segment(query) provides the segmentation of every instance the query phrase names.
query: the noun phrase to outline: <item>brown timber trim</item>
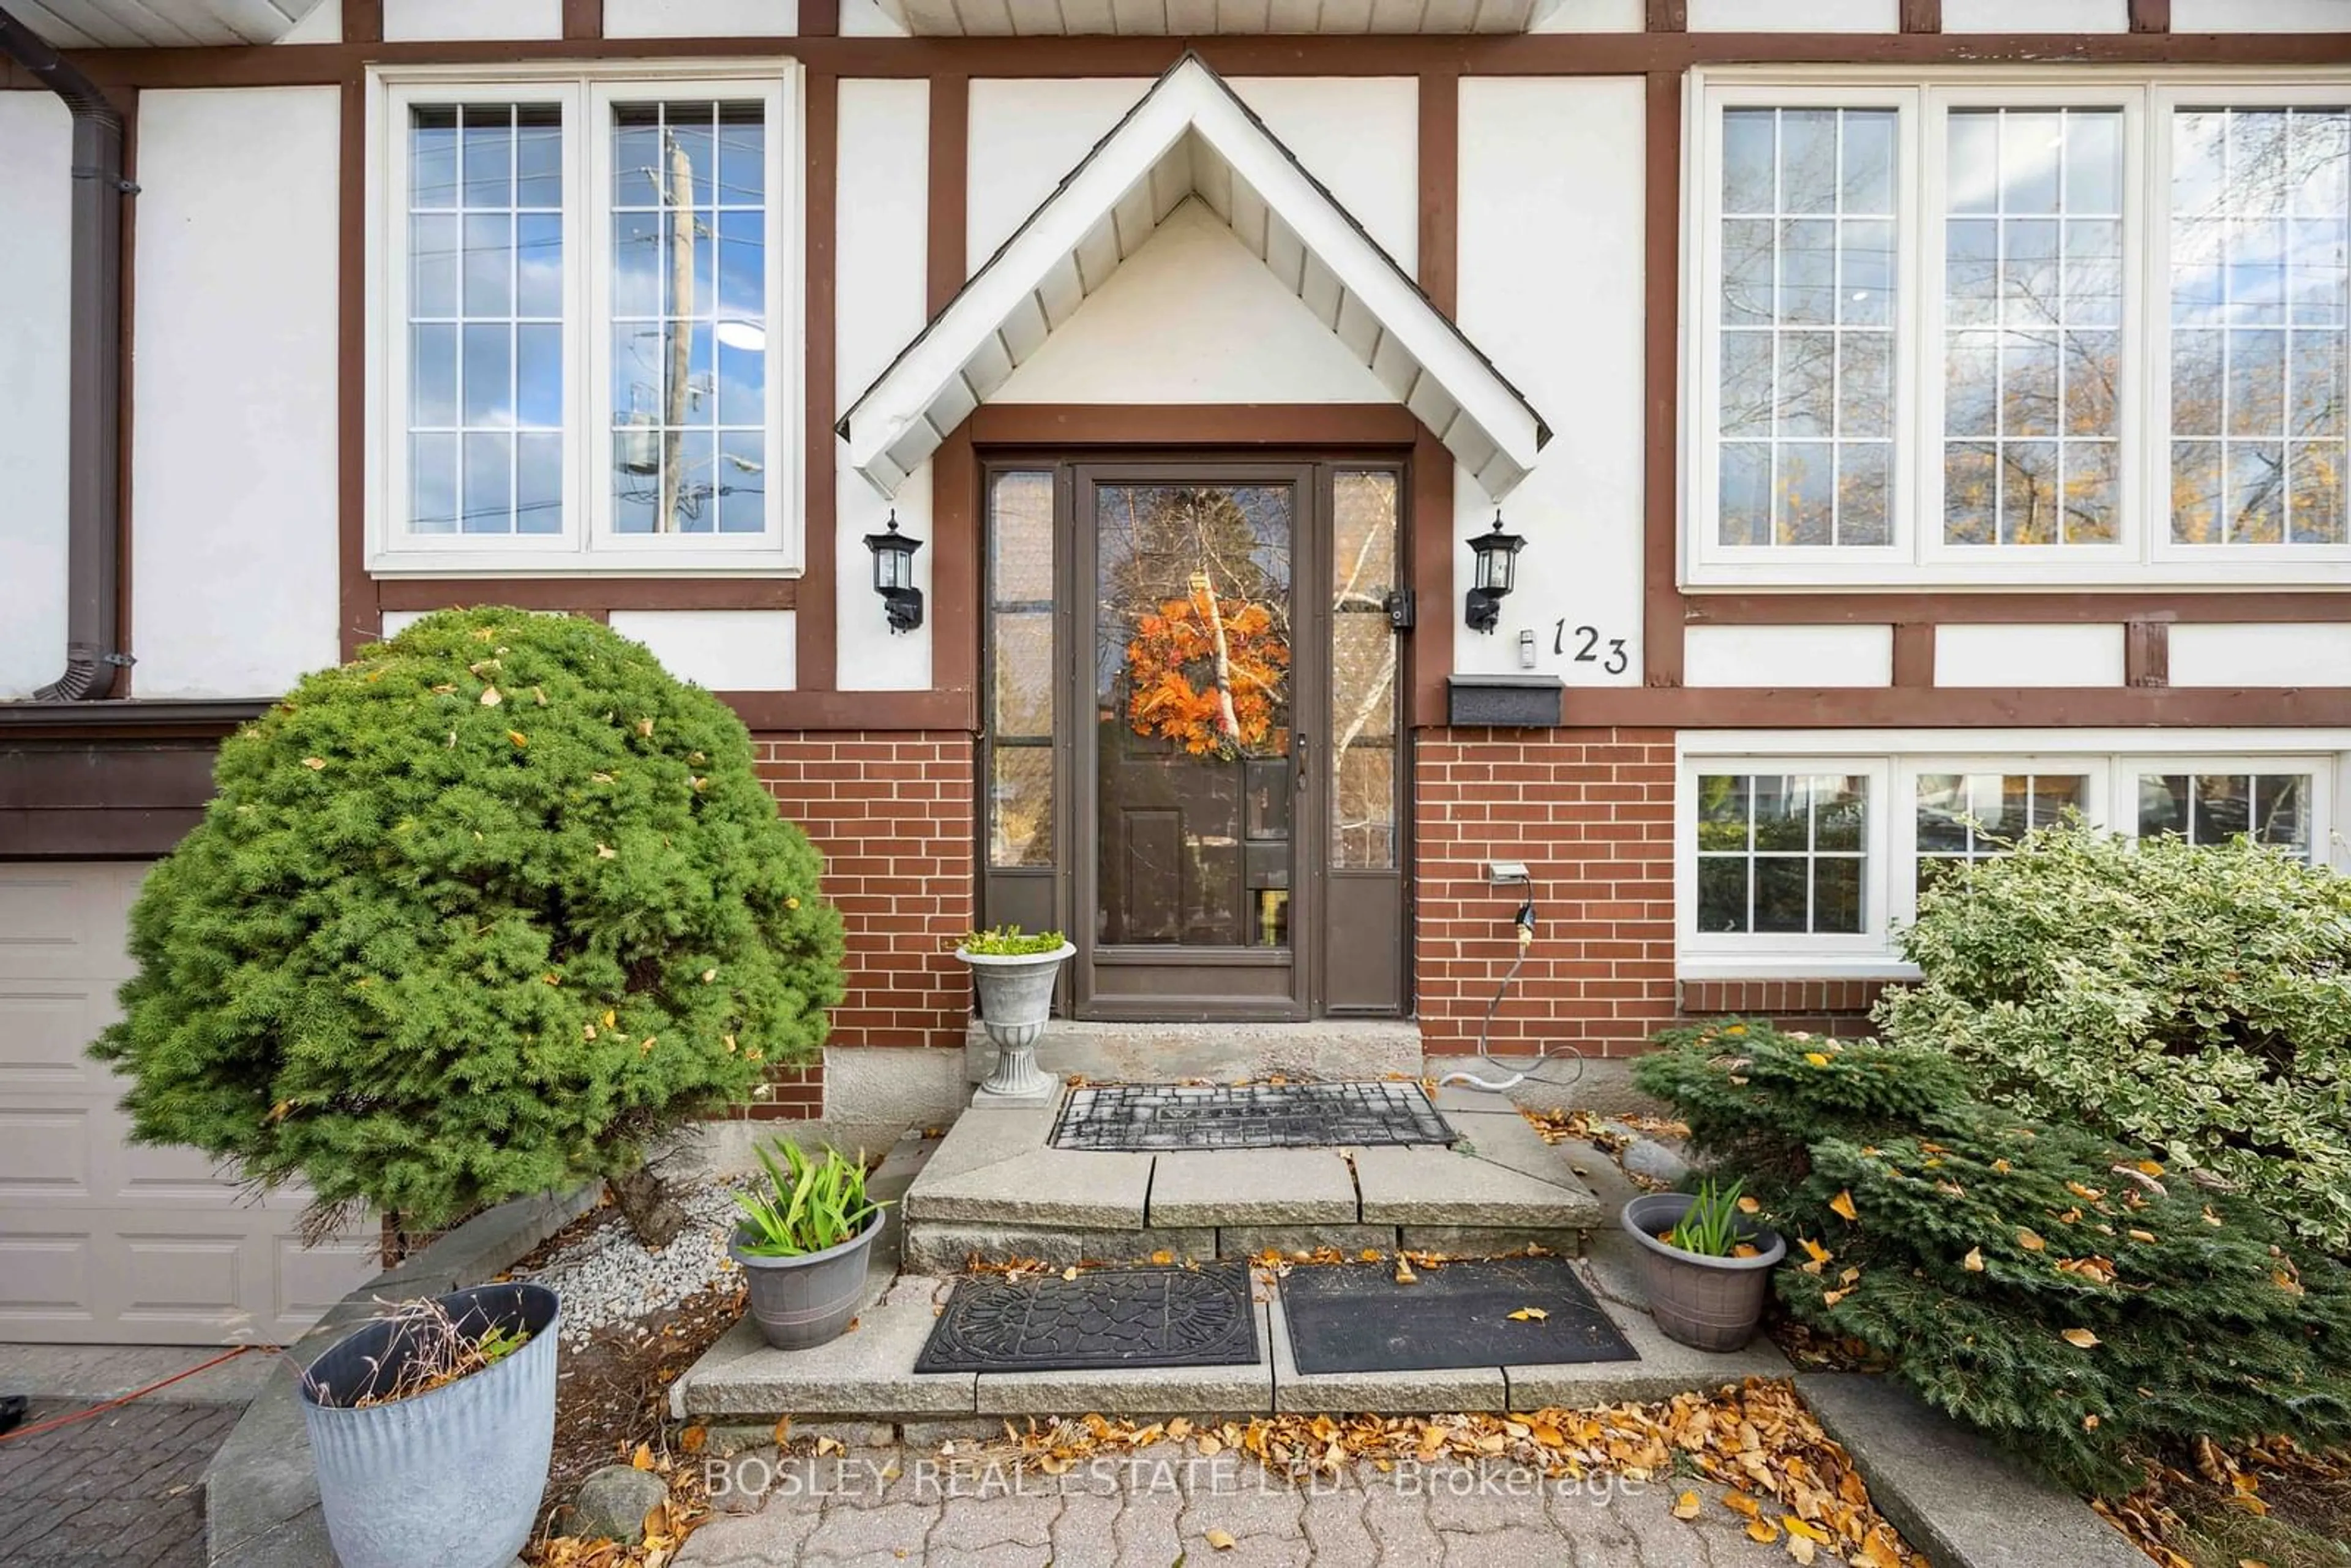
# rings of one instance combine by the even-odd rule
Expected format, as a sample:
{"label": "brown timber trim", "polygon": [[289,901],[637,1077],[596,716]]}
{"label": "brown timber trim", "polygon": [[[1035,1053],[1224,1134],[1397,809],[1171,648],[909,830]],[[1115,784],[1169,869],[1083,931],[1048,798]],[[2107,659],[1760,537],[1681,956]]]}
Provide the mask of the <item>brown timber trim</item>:
{"label": "brown timber trim", "polygon": [[825,692],[798,690],[778,692],[717,692],[755,735],[799,731],[949,731],[969,734],[974,730],[969,693],[935,690]]}
{"label": "brown timber trim", "polygon": [[2125,650],[2125,681],[2131,687],[2164,687],[2168,685],[2168,623],[2138,619],[2126,624]]}
{"label": "brown timber trim", "polygon": [[928,115],[926,307],[935,318],[959,292],[967,279],[969,99],[969,76],[951,73],[932,78]]}
{"label": "brown timber trim", "polygon": [[[127,198],[122,204],[120,225],[120,263],[118,279],[120,319],[117,384],[118,423],[117,474],[116,617],[115,646],[120,652],[136,656],[134,558],[135,496],[132,480],[136,410],[135,388],[137,226],[138,201]],[[137,91],[120,91],[112,96],[124,119],[121,177],[135,185],[140,149],[141,99]],[[136,664],[114,673],[110,689],[117,697],[136,695]]]}
{"label": "brown timber trim", "polygon": [[382,612],[414,612],[496,603],[537,611],[580,612],[622,611],[715,610],[796,610],[800,596],[799,580],[775,578],[576,578],[510,579],[380,579],[377,592]]}
{"label": "brown timber trim", "polygon": [[1407,639],[1412,683],[1407,718],[1413,727],[1437,727],[1449,722],[1448,678],[1452,673],[1456,607],[1453,602],[1455,465],[1451,453],[1424,426],[1418,426],[1412,455],[1406,558],[1415,603],[1415,629]]}
{"label": "brown timber trim", "polygon": [[1678,597],[1687,624],[1872,624],[1921,622],[2001,624],[2112,622],[2147,620],[2184,623],[2335,622],[2351,618],[2351,591],[2206,591],[2159,589],[2140,591],[2056,591],[1789,593],[1686,593]]}
{"label": "brown timber trim", "polygon": [[1939,34],[1942,29],[1942,0],[1900,0],[1899,30],[1906,34]]}
{"label": "brown timber trim", "polygon": [[1646,29],[1652,34],[1684,34],[1687,29],[1687,0],[1646,0]]}
{"label": "brown timber trim", "polygon": [[799,0],[798,17],[798,33],[807,37],[831,37],[839,36],[839,0]]}
{"label": "brown timber trim", "polygon": [[[366,204],[369,189],[366,164],[366,87],[356,72],[341,83],[339,316],[338,454],[339,632],[340,658],[348,663],[362,644],[381,636],[381,615],[379,585],[366,567],[366,392],[368,363],[366,281],[371,261],[366,253]],[[350,26],[354,7],[346,5],[345,24]],[[376,22],[380,28],[381,6],[372,6]]]}
{"label": "brown timber trim", "polygon": [[1152,405],[987,403],[976,408],[964,425],[974,444],[985,446],[1220,446],[1404,447],[1412,445],[1423,428],[1409,410],[1399,404],[1183,404]]}
{"label": "brown timber trim", "polygon": [[1935,685],[1936,629],[1934,623],[1900,623],[1893,626],[1892,667],[1892,685],[1901,688],[1924,688]]}
{"label": "brown timber trim", "polygon": [[1686,688],[1671,691],[1628,688],[1570,688],[1565,695],[1563,724],[1577,727],[1767,728],[1983,727],[2351,727],[2351,688]]}
{"label": "brown timber trim", "polygon": [[1458,312],[1459,137],[1459,75],[1458,70],[1432,69],[1422,72],[1417,82],[1419,218],[1416,270],[1421,289],[1442,314],[1452,319]]}
{"label": "brown timber trim", "polygon": [[2130,33],[2147,35],[2168,35],[2171,27],[2171,0],[2129,0],[2128,9]]}
{"label": "brown timber trim", "polygon": [[1680,183],[1683,78],[1676,72],[1650,73],[1646,86],[1645,245],[1645,480],[1643,644],[1646,685],[1655,687],[1679,687],[1684,674],[1684,605],[1677,585],[1679,524],[1678,427]]}
{"label": "brown timber trim", "polygon": [[340,21],[341,41],[344,46],[376,45],[382,41],[382,0],[342,0]]}
{"label": "brown timber trim", "polygon": [[604,0],[562,0],[561,19],[563,38],[573,41],[602,39]]}
{"label": "brown timber trim", "polygon": [[[946,727],[977,730],[980,521],[980,479],[971,424],[968,420],[936,448],[932,457],[932,590],[928,605],[932,630],[932,685],[936,695],[955,701],[960,718]],[[881,615],[879,601],[873,601],[872,613]]]}
{"label": "brown timber trim", "polygon": [[796,601],[796,679],[800,687],[831,690],[837,679],[837,482],[838,442],[834,432],[837,355],[835,259],[837,237],[839,79],[828,72],[811,69],[806,77],[803,302],[806,350],[803,380],[804,427],[803,575],[811,591]]}
{"label": "brown timber trim", "polygon": [[2340,66],[2343,34],[1760,34],[1655,31],[1620,34],[1372,35],[1319,37],[1306,49],[1294,38],[1249,34],[1176,39],[1163,37],[986,37],[977,38],[784,37],[496,40],[95,50],[77,58],[101,85],[158,89],[336,84],[371,63],[499,66],[553,60],[789,57],[835,76],[907,78],[1155,77],[1193,47],[1218,72],[1229,76],[1417,76],[1433,68],[1490,76],[1628,76],[1728,64],[1842,63],[1917,68],[1945,65]]}

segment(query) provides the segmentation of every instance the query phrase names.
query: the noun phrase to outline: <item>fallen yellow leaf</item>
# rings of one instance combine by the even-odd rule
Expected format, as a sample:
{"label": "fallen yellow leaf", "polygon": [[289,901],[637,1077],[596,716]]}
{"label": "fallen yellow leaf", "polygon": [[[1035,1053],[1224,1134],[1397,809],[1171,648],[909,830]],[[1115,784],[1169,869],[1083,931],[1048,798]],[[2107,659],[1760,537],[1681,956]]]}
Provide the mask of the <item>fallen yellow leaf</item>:
{"label": "fallen yellow leaf", "polygon": [[1063,1270],[1061,1277],[1065,1281],[1075,1281],[1079,1277],[1079,1269],[1073,1265]]}
{"label": "fallen yellow leaf", "polygon": [[653,1467],[653,1457],[648,1443],[641,1442],[635,1448],[631,1460],[632,1468],[641,1470],[651,1470]]}
{"label": "fallen yellow leaf", "polygon": [[1737,1207],[1740,1212],[1750,1215],[1760,1212],[1761,1207],[1760,1201],[1751,1196],[1742,1196],[1738,1201]]}
{"label": "fallen yellow leaf", "polygon": [[1698,1491],[1691,1490],[1681,1492],[1672,1508],[1673,1517],[1686,1521],[1698,1518],[1702,1509],[1702,1501]]}
{"label": "fallen yellow leaf", "polygon": [[1821,1264],[1832,1260],[1834,1254],[1809,1239],[1800,1237],[1800,1243],[1814,1264]]}
{"label": "fallen yellow leaf", "polygon": [[1857,1221],[1857,1212],[1849,1191],[1842,1190],[1829,1205],[1832,1210],[1849,1221]]}
{"label": "fallen yellow leaf", "polygon": [[1165,1266],[1174,1263],[1174,1255],[1172,1250],[1163,1249],[1155,1251],[1151,1256],[1151,1261],[1155,1265]]}
{"label": "fallen yellow leaf", "polygon": [[2062,1332],[2061,1337],[2074,1347],[2085,1350],[2096,1346],[2101,1343],[2094,1333],[2085,1328],[2071,1328]]}
{"label": "fallen yellow leaf", "polygon": [[1811,1064],[1817,1067],[1824,1067],[1829,1064],[1829,1058],[1823,1053],[1816,1051],[1805,1052],[1805,1060]]}
{"label": "fallen yellow leaf", "polygon": [[1538,1308],[1525,1307],[1507,1314],[1510,1320],[1520,1322],[1547,1320],[1547,1311]]}
{"label": "fallen yellow leaf", "polygon": [[1220,1529],[1210,1529],[1205,1532],[1204,1539],[1212,1549],[1221,1552],[1232,1550],[1237,1544],[1236,1537]]}
{"label": "fallen yellow leaf", "polygon": [[2017,1239],[2020,1245],[2028,1250],[2038,1251],[2045,1249],[2045,1242],[2038,1234],[2029,1228],[2022,1228],[2018,1231]]}
{"label": "fallen yellow leaf", "polygon": [[1984,1272],[1985,1266],[1980,1247],[1970,1249],[1962,1260],[1962,1269],[1971,1272]]}
{"label": "fallen yellow leaf", "polygon": [[1751,1521],[1747,1527],[1746,1533],[1751,1539],[1761,1543],[1771,1543],[1779,1539],[1780,1531],[1776,1526],[1759,1518]]}

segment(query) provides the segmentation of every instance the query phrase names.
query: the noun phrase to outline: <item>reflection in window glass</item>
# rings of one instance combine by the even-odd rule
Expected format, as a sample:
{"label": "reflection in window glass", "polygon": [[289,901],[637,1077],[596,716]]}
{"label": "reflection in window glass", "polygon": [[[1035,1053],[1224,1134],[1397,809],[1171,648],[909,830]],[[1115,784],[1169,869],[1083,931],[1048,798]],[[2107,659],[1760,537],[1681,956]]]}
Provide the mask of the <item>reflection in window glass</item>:
{"label": "reflection in window glass", "polygon": [[1698,778],[1696,928],[1700,933],[1850,935],[1866,930],[1864,888],[1867,806],[1867,777],[1838,775],[1716,774]]}
{"label": "reflection in window glass", "polygon": [[1399,478],[1395,471],[1342,471],[1333,476],[1332,725],[1333,729],[1332,783],[1332,865],[1337,870],[1388,870],[1397,864],[1397,796],[1395,758],[1401,640],[1386,615],[1386,596],[1396,588]]}
{"label": "reflection in window glass", "polygon": [[1721,294],[1715,306],[1720,329],[1719,541],[1725,546],[1881,546],[1889,543],[1895,412],[1896,113],[1893,109],[1732,109],[1724,114]]}
{"label": "reflection in window glass", "polygon": [[2109,544],[2119,538],[2118,457],[2122,292],[2123,114],[2117,110],[1953,110],[1949,116],[1944,271],[1943,539],[1953,546]]}
{"label": "reflection in window glass", "polygon": [[409,121],[408,453],[410,530],[421,534],[553,534],[562,531],[563,402],[561,120],[558,105],[417,106]]}
{"label": "reflection in window glass", "polygon": [[2170,236],[2170,455],[2172,539],[2180,544],[2340,544],[2346,542],[2346,218],[2351,216],[2351,113],[2340,109],[2184,110],[2173,119]]}
{"label": "reflection in window glass", "polygon": [[768,319],[764,105],[758,103],[694,101],[617,105],[613,110],[611,259],[614,526],[621,534],[757,534],[766,528],[766,451]]}
{"label": "reflection in window glass", "polygon": [[990,864],[998,867],[1050,867],[1055,862],[1053,824],[1055,768],[1053,744],[1056,668],[1052,622],[1054,479],[1050,472],[1005,472],[993,475],[989,482],[988,572],[991,669],[988,716],[991,764],[987,822]]}
{"label": "reflection in window glass", "polygon": [[2066,810],[2081,810],[2085,807],[2086,777],[2078,775],[1934,773],[1918,776],[1915,803],[1917,859],[1917,887],[1922,892],[1956,866],[2004,853],[2028,831],[2057,823]]}
{"label": "reflection in window glass", "polygon": [[2306,774],[2142,774],[2138,780],[2138,829],[2140,836],[2178,835],[2195,844],[2215,844],[2248,835],[2260,843],[2291,849],[2306,861],[2311,852],[2310,811],[2311,777]]}

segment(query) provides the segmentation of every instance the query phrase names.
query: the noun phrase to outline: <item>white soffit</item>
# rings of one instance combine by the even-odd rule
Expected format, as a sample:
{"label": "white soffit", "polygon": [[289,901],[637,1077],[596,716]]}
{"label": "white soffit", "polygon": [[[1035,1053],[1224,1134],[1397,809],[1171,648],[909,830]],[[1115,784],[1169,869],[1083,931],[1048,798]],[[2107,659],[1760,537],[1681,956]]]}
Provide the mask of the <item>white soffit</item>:
{"label": "white soffit", "polygon": [[879,8],[915,37],[1114,35],[1191,37],[1227,34],[1469,34],[1523,33],[1554,8],[1557,0],[878,0]]}
{"label": "white soffit", "polygon": [[217,46],[277,43],[320,4],[320,0],[6,0],[7,9],[55,48]]}
{"label": "white soffit", "polygon": [[1200,200],[1448,449],[1491,498],[1501,498],[1527,475],[1552,434],[1536,412],[1207,65],[1189,53],[1157,82],[857,401],[837,426],[853,465],[885,497],[1113,274],[1185,200]]}

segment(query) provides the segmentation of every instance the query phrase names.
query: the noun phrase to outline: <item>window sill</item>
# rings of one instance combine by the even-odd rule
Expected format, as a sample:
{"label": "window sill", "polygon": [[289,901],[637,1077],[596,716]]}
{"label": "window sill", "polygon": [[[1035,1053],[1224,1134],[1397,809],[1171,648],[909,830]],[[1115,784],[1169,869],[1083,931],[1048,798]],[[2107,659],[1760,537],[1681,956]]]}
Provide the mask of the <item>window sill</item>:
{"label": "window sill", "polygon": [[382,580],[425,579],[531,580],[618,578],[762,578],[796,579],[805,575],[805,566],[775,551],[712,551],[682,557],[648,551],[606,554],[591,559],[571,551],[493,556],[481,552],[405,552],[371,558],[367,564],[368,576]]}
{"label": "window sill", "polygon": [[1949,561],[1929,567],[1843,566],[1825,559],[1733,566],[1710,564],[1684,571],[1679,586],[1695,594],[1764,589],[1829,592],[1932,591],[1957,588],[2017,591],[2046,589],[2123,592],[2151,590],[2189,591],[2257,588],[2351,588],[2351,559],[2141,563],[2070,563],[2058,559],[1977,564]]}
{"label": "window sill", "polygon": [[1750,956],[1712,955],[1678,956],[1675,972],[1678,980],[1732,981],[1870,979],[1914,981],[1922,977],[1917,966],[1898,958],[1835,955],[1782,954]]}

